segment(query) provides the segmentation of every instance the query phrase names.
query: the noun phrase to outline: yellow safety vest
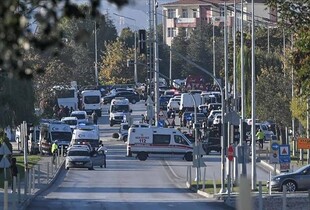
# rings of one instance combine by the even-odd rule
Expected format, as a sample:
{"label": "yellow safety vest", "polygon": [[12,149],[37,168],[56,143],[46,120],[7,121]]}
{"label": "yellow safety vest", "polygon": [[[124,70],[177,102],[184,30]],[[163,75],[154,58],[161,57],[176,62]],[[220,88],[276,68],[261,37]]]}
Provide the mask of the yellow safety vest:
{"label": "yellow safety vest", "polygon": [[55,143],[53,143],[51,148],[51,152],[54,153],[58,148],[57,144]]}

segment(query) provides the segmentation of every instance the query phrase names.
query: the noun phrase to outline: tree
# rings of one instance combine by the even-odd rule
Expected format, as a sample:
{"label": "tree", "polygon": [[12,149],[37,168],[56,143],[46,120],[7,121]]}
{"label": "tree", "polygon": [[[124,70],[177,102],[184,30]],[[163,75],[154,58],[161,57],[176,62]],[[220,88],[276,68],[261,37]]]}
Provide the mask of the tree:
{"label": "tree", "polygon": [[[172,50],[177,52],[182,55],[187,56],[188,38],[186,37],[186,33],[185,29],[179,29],[179,32],[177,36],[175,37],[174,38],[171,47]],[[189,70],[188,70],[186,65],[184,65],[184,60],[172,53],[172,70],[174,73],[174,78],[186,78],[189,74]]]}
{"label": "tree", "polygon": [[134,53],[132,48],[127,48],[124,42],[117,40],[117,41],[106,44],[106,49],[107,49],[103,57],[102,58],[102,64],[100,68],[100,72],[99,77],[100,81],[104,84],[113,84],[132,83],[134,79],[133,77],[134,73],[132,68],[127,67],[127,60],[133,60],[133,57]]}
{"label": "tree", "polygon": [[268,5],[278,9],[282,26],[286,30],[290,32],[294,35],[294,49],[291,54],[292,59],[286,62],[287,66],[291,66],[296,72],[295,89],[296,87],[298,95],[309,96],[310,94],[310,84],[309,80],[310,70],[310,60],[309,56],[310,50],[310,6],[308,1],[302,0],[287,1],[277,0],[267,0]]}

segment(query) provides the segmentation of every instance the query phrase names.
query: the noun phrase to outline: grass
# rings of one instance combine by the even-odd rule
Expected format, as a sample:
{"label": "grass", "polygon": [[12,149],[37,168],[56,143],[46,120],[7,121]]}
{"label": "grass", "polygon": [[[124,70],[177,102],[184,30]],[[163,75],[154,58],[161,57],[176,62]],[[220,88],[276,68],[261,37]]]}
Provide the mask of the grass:
{"label": "grass", "polygon": [[[25,175],[24,158],[23,154],[22,156],[12,156],[16,158],[17,162],[18,172],[20,175],[20,180],[23,180]],[[35,165],[37,164],[37,163],[41,158],[40,156],[36,155],[29,155],[27,156],[28,162],[28,167],[31,168]],[[0,188],[3,188],[4,186],[4,181],[5,179],[4,174],[4,170],[6,169],[1,169],[0,172]],[[10,168],[7,168],[6,171],[7,179],[9,183],[9,186],[12,181],[11,175]]]}
{"label": "grass", "polygon": [[[204,192],[208,193],[209,194],[214,194],[214,189],[213,182],[212,180],[209,180],[205,181],[205,188]],[[266,185],[267,182],[262,182],[262,192],[264,193],[268,193],[268,189],[269,190]],[[216,192],[219,193],[219,191],[221,188],[221,184],[220,180],[216,180]],[[232,191],[233,192],[239,192],[239,186],[233,186]],[[196,180],[191,183],[191,187],[196,188],[197,184]],[[199,189],[202,190],[202,189],[203,181],[199,182]],[[253,191],[254,192],[258,192],[258,188],[257,190]]]}

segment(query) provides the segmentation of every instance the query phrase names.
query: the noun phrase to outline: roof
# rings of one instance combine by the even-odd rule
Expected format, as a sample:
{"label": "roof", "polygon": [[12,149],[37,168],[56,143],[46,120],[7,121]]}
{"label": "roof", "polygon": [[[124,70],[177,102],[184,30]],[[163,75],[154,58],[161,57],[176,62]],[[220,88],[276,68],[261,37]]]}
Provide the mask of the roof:
{"label": "roof", "polygon": [[[167,3],[161,5],[164,6],[170,6],[184,4],[202,5],[209,5],[213,3],[216,4],[224,4],[224,1],[222,0],[179,0],[171,2]],[[265,0],[254,0],[255,3],[264,3],[267,1]],[[234,3],[234,0],[226,0],[226,3],[230,4]],[[240,0],[236,0],[236,3],[240,3],[242,1]],[[247,0],[247,3],[251,3],[253,1],[251,0]]]}
{"label": "roof", "polygon": [[[164,6],[168,6],[184,4],[203,5],[210,5],[212,3],[219,4],[223,4],[224,2],[220,0],[179,0],[171,2],[164,4],[161,5]],[[226,3],[234,3],[234,0],[227,0]],[[240,2],[240,0],[236,0],[236,2]]]}

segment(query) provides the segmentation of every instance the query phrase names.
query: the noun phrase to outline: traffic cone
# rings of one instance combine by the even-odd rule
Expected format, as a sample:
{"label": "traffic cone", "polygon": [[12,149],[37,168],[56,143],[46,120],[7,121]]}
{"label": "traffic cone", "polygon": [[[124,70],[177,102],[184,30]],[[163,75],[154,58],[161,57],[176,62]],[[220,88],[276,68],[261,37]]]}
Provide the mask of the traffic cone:
{"label": "traffic cone", "polygon": [[132,157],[131,147],[128,145],[127,146],[127,155],[125,156],[129,157]]}

